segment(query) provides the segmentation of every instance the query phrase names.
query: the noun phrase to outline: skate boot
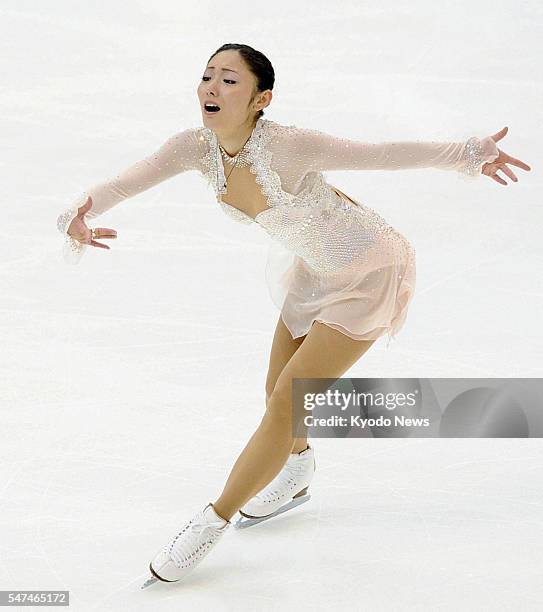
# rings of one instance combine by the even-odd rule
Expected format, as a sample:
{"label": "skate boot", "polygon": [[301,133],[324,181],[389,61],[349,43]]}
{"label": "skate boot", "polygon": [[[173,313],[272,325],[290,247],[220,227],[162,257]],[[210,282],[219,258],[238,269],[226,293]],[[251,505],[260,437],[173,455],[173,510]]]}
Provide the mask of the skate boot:
{"label": "skate boot", "polygon": [[152,560],[149,567],[152,575],[140,588],[145,588],[158,580],[166,582],[177,582],[190,573],[207,555],[230,526],[230,522],[217,515],[211,502],[205,508],[197,513],[170,542],[163,547]]}
{"label": "skate boot", "polygon": [[241,517],[234,525],[237,529],[248,527],[273,517],[308,501],[310,497],[308,490],[316,467],[313,447],[309,447],[300,453],[291,453],[284,466],[277,476],[263,489],[243,506],[239,511]]}

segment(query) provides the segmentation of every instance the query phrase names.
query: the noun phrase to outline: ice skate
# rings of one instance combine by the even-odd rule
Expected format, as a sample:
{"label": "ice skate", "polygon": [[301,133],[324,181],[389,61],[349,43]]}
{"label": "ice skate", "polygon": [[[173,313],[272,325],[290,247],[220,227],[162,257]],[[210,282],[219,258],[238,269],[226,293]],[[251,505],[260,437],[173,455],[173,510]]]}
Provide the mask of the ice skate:
{"label": "ice skate", "polygon": [[142,585],[142,589],[146,588],[159,580],[165,582],[176,582],[187,576],[204,558],[216,544],[231,524],[216,513],[210,502],[205,508],[196,514],[170,542],[163,547],[155,556],[149,566],[152,576]]}
{"label": "ice skate", "polygon": [[242,515],[234,525],[236,529],[246,528],[272,518],[308,501],[311,497],[307,490],[313,477],[316,466],[314,456],[314,449],[308,445],[308,448],[300,453],[291,453],[284,466],[277,476],[263,489],[243,506],[238,512]]}

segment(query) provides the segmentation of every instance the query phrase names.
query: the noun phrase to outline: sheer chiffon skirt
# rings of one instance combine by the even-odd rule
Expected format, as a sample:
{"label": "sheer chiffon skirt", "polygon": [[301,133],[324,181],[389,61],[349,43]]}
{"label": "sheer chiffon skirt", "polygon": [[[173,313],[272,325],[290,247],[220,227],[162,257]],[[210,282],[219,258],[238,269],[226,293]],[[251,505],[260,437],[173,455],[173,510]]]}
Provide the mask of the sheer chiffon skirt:
{"label": "sheer chiffon skirt", "polygon": [[[322,273],[309,266],[305,260],[276,243],[270,245],[266,270],[266,281],[273,301],[280,310],[282,319],[294,339],[306,335],[315,321],[319,321],[357,340],[374,340],[388,333],[387,346],[403,326],[416,284],[416,261],[415,250],[406,238],[386,223],[388,231],[374,235],[373,244],[362,252],[348,265],[335,272]],[[374,211],[333,188],[339,194],[360,207],[361,228],[368,216],[385,221]]]}

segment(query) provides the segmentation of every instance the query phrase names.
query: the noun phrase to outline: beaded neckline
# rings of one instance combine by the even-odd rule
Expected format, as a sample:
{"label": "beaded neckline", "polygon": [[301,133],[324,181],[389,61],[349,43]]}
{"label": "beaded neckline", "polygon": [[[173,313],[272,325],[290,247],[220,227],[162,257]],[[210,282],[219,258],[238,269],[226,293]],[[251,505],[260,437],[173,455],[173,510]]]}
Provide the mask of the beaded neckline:
{"label": "beaded neckline", "polygon": [[[233,156],[229,155],[221,144],[219,142],[218,144],[222,157],[229,165],[234,166],[242,167],[247,166],[250,162],[247,146],[247,141],[239,152]],[[253,133],[252,131],[250,138],[251,138]]]}
{"label": "beaded neckline", "polygon": [[[224,168],[222,164],[222,158],[226,159],[221,150],[222,148],[214,131],[211,128],[203,127],[204,133],[210,145],[210,149],[209,156],[204,160],[209,168],[214,171],[214,178],[217,182],[215,187],[217,194],[222,194],[227,192],[224,186],[226,179],[224,175]],[[251,167],[254,159],[253,154],[256,145],[258,147],[258,142],[264,132],[267,121],[260,116],[256,121],[255,126],[243,148],[237,155],[243,152],[243,157],[244,165]],[[235,163],[236,156],[232,157],[228,156],[230,163]]]}
{"label": "beaded neckline", "polygon": [[[272,121],[259,116],[251,135],[244,148],[247,156],[249,170],[255,175],[256,181],[262,188],[264,194],[268,200],[269,207],[292,204],[293,196],[282,190],[280,177],[271,167],[273,154],[267,145],[272,136],[272,132],[279,129],[279,125]],[[225,176],[221,152],[216,134],[209,128],[203,127],[202,132],[209,145],[209,149],[202,159],[205,170],[204,175],[215,190],[218,202],[225,207],[242,222],[251,222],[257,219],[263,211],[253,219],[238,209],[222,201],[221,195],[227,192],[224,186]]]}

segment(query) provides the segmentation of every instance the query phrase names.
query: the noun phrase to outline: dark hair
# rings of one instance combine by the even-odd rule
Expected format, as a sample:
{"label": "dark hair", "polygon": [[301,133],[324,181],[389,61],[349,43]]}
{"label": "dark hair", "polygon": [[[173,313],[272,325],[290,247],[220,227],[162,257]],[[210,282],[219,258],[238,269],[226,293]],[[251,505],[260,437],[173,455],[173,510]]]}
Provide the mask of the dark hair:
{"label": "dark hair", "polygon": [[[214,56],[220,52],[228,50],[237,50],[240,54],[250,70],[257,79],[257,91],[273,90],[275,78],[274,70],[272,64],[264,54],[245,44],[231,43],[226,43],[217,49],[209,58],[208,63]],[[261,110],[257,113],[257,117],[261,117],[265,112]]]}

